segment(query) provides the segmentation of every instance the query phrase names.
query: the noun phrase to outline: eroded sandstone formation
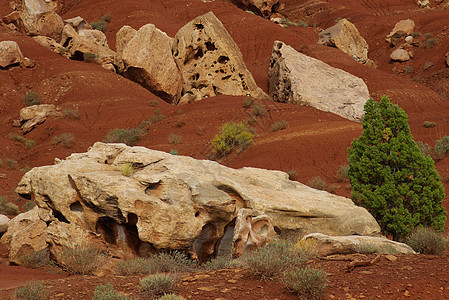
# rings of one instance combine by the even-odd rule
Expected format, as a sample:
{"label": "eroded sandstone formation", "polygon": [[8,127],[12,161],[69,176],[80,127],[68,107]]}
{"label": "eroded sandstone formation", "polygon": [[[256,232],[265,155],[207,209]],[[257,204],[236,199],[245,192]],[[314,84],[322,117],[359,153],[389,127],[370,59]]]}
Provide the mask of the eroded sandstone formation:
{"label": "eroded sandstone formation", "polygon": [[[276,232],[286,232],[300,236],[314,232],[321,232],[332,235],[377,235],[381,231],[373,217],[363,208],[355,206],[350,199],[313,189],[297,182],[289,181],[287,173],[253,168],[231,169],[215,162],[174,155],[141,147],[129,147],[123,144],[95,143],[87,153],[72,154],[64,160],[56,160],[55,165],[34,168],[24,175],[16,190],[20,194],[33,197],[39,207],[32,213],[36,221],[21,223],[26,224],[35,223],[41,230],[23,228],[27,233],[22,235],[16,232],[23,214],[14,219],[1,241],[10,248],[10,261],[17,261],[18,254],[42,248],[42,238],[55,258],[59,256],[63,246],[90,241],[105,246],[117,256],[142,255],[165,249],[175,249],[188,252],[201,261],[217,255],[229,255],[238,256],[271,240]],[[134,171],[130,176],[125,176],[121,169],[124,164],[132,164]],[[38,246],[29,247],[30,239],[35,240]]]}

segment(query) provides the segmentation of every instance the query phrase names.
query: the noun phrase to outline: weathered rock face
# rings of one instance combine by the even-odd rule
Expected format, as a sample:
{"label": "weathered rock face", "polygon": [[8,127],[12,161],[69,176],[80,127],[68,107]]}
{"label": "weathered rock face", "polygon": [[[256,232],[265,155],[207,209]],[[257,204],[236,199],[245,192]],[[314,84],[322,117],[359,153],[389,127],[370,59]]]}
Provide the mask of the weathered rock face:
{"label": "weathered rock face", "polygon": [[46,120],[48,116],[56,116],[62,114],[57,110],[55,105],[51,104],[42,104],[40,105],[36,105],[25,107],[20,110],[20,120],[21,128],[22,132],[27,133]]}
{"label": "weathered rock face", "polygon": [[210,12],[196,18],[181,28],[175,36],[173,44],[173,53],[177,66],[181,70],[184,81],[180,103],[186,103],[204,98],[217,95],[249,95],[259,99],[267,97],[265,93],[257,86],[252,75],[247,69],[240,50],[228,33],[222,24],[212,12]]}
{"label": "weathered rock face", "polygon": [[9,224],[10,220],[7,216],[3,215],[0,214],[0,234],[1,234],[7,231]]}
{"label": "weathered rock face", "polygon": [[116,37],[116,50],[115,65],[117,66],[118,72],[119,73],[123,73],[125,67],[123,61],[123,52],[125,49],[130,40],[136,36],[137,30],[136,30],[130,26],[126,25],[125,25],[117,32]]}
{"label": "weathered rock face", "polygon": [[128,78],[138,83],[169,103],[177,103],[180,96],[183,81],[181,73],[177,67],[172,55],[171,48],[172,39],[163,32],[158,29],[152,24],[148,24],[143,26],[136,32],[127,27],[121,30],[117,33],[118,41],[117,49],[120,49],[120,54],[116,57],[121,60],[117,65],[123,64],[123,75]]}
{"label": "weathered rock face", "polygon": [[386,40],[391,43],[392,39],[392,38],[395,34],[399,32],[403,32],[405,36],[409,35],[413,33],[415,29],[415,24],[413,20],[409,19],[405,20],[402,20],[395,24],[395,25],[392,31],[387,35]]}
{"label": "weathered rock face", "polygon": [[85,54],[90,53],[95,55],[94,61],[102,66],[106,66],[114,62],[115,52],[110,49],[107,44],[106,39],[103,33],[97,30],[83,30],[78,34],[73,27],[69,25],[65,25],[64,27],[60,44],[67,49],[66,55],[73,59],[79,60],[83,60]]}
{"label": "weathered rock face", "polygon": [[282,42],[276,41],[274,44],[269,72],[269,92],[274,101],[295,103],[305,105],[309,105],[318,109],[334,113],[350,120],[359,121],[362,119],[364,112],[364,104],[369,98],[369,92],[367,87],[363,80],[344,71],[330,66],[323,62],[300,53]]}
{"label": "weathered rock face", "polygon": [[373,64],[368,58],[368,45],[364,38],[360,34],[354,24],[345,19],[341,19],[343,20],[339,20],[337,24],[323,31],[319,34],[319,38],[318,43],[324,45],[328,46],[335,47],[346,53],[356,60],[364,64]]}
{"label": "weathered rock face", "polygon": [[[251,248],[253,243],[262,245],[272,237],[274,225],[277,230],[295,232],[298,236],[318,231],[334,235],[347,235],[351,234],[374,235],[381,231],[374,218],[364,209],[356,206],[349,199],[316,190],[296,182],[289,181],[287,173],[252,168],[232,169],[222,166],[215,162],[173,155],[140,147],[129,147],[123,144],[113,144],[95,143],[87,153],[74,154],[52,166],[35,168],[24,175],[16,190],[20,194],[33,194],[38,206],[64,223],[79,227],[88,232],[99,234],[105,242],[126,252],[141,254],[150,249],[168,249],[189,250],[202,260],[212,254],[217,255],[221,252],[238,255]],[[133,163],[134,173],[128,177],[122,174],[121,169],[124,163]]]}
{"label": "weathered rock face", "polygon": [[390,56],[391,60],[395,61],[399,61],[402,62],[407,61],[410,59],[410,55],[408,51],[403,49],[395,49]]}
{"label": "weathered rock face", "polygon": [[15,64],[20,64],[24,58],[24,57],[17,43],[13,41],[4,41],[0,42],[0,67],[5,68]]}
{"label": "weathered rock face", "polygon": [[82,17],[78,16],[77,17],[69,19],[64,20],[64,23],[69,25],[74,28],[77,32],[79,32],[83,30],[91,30],[93,29],[91,25],[85,21]]}
{"label": "weathered rock face", "polygon": [[20,20],[19,19],[20,26],[29,36],[47,36],[59,41],[64,25],[62,18],[43,0],[23,0],[21,9],[19,10]]}
{"label": "weathered rock face", "polygon": [[270,17],[272,13],[277,13],[278,11],[284,7],[284,5],[278,0],[233,0],[232,2],[236,3],[239,6],[241,6],[251,10],[265,17]]}
{"label": "weathered rock face", "polygon": [[66,54],[66,50],[62,45],[58,43],[53,39],[48,37],[42,36],[36,36],[32,38],[36,41],[36,42],[45,47],[56,53],[64,55]]}
{"label": "weathered rock face", "polygon": [[400,254],[415,254],[412,248],[403,243],[393,241],[383,237],[355,236],[357,235],[347,236],[330,236],[319,233],[312,233],[303,237],[299,243],[307,245],[314,245],[317,256],[326,256],[336,254],[341,254],[362,253],[369,250],[377,252],[377,251],[384,252],[392,252]]}

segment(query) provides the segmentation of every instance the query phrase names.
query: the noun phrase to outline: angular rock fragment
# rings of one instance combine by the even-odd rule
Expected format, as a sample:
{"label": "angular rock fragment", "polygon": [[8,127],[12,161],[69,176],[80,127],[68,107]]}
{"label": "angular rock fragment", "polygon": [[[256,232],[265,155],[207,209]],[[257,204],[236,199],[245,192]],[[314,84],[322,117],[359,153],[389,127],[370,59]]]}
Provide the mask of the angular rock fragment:
{"label": "angular rock fragment", "polygon": [[14,41],[1,41],[0,44],[0,67],[2,68],[6,68],[12,65],[19,64],[21,63],[24,58],[24,57],[20,49],[18,44]]}

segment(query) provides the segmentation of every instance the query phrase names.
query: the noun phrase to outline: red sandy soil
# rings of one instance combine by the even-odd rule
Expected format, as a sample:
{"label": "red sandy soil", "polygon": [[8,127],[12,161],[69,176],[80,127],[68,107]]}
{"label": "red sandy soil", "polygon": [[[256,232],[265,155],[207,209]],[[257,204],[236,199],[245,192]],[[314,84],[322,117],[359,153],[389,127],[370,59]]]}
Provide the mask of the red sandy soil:
{"label": "red sandy soil", "polygon": [[[281,40],[302,52],[363,78],[375,100],[385,93],[407,112],[414,137],[433,146],[436,140],[449,134],[449,69],[445,63],[445,55],[449,50],[449,11],[437,6],[433,0],[431,9],[419,9],[414,0],[346,0],[310,1],[284,0],[286,7],[283,13],[292,21],[306,21],[310,27],[282,27],[262,18],[238,9],[228,1],[220,0],[205,3],[200,0],[153,1],[147,0],[118,1],[114,0],[84,1],[64,1],[61,14],[64,19],[81,16],[91,23],[107,13],[112,17],[106,32],[109,45],[114,49],[116,32],[125,24],[137,28],[151,22],[172,37],[188,21],[211,10],[220,19],[241,50],[248,68],[261,88],[268,91],[268,66],[274,40]],[[14,189],[24,172],[19,169],[52,164],[55,158],[64,158],[74,152],[85,152],[94,142],[102,140],[110,129],[136,127],[158,110],[165,115],[165,119],[151,126],[150,131],[138,145],[168,152],[174,148],[181,154],[205,160],[211,155],[210,141],[224,122],[250,120],[250,109],[243,108],[244,97],[217,96],[180,107],[169,105],[137,84],[94,64],[68,60],[40,46],[29,37],[10,31],[0,24],[0,40],[17,40],[24,55],[37,62],[34,69],[13,68],[0,71],[0,159],[4,162],[0,169],[0,193],[21,206],[25,201],[14,194]],[[247,166],[298,172],[297,180],[306,183],[315,176],[320,176],[333,186],[336,194],[350,196],[349,182],[338,182],[335,175],[340,165],[347,164],[346,150],[361,131],[361,124],[308,107],[260,101],[267,107],[267,114],[254,120],[257,135],[253,146],[241,153],[234,153],[220,162],[235,168]],[[350,273],[343,272],[346,262],[318,260],[311,262],[313,266],[322,268],[329,273],[326,298],[395,299],[408,297],[412,299],[443,299],[449,297],[448,256],[400,256],[397,261],[391,262],[384,258],[374,266],[358,268]],[[0,265],[0,298],[8,297],[13,289],[32,278],[44,280],[56,299],[90,299],[96,284],[112,282],[116,289],[138,298],[138,277],[93,277],[56,275],[14,266]],[[209,276],[180,285],[179,294],[197,299],[294,299],[276,282],[260,282],[245,270],[228,270],[204,274]],[[36,146],[28,150],[8,136],[20,131],[12,125],[23,105],[22,96],[30,89],[40,93],[43,103],[53,103],[64,109],[79,108],[80,120],[51,118],[25,136],[36,141]],[[376,62],[377,68],[365,67],[338,50],[316,44],[320,30],[332,26],[339,17],[350,18],[370,45],[368,57]],[[424,33],[431,33],[439,40],[433,48],[415,47],[413,59],[405,63],[390,63],[389,56],[393,49],[384,39],[398,20],[413,18],[424,42]],[[53,137],[65,133],[74,133],[74,145],[69,149],[52,143]],[[435,163],[445,186],[449,170],[449,159],[445,158]],[[273,121],[288,121],[287,129],[272,133],[270,127]],[[169,144],[169,134],[182,136],[181,144]],[[0,3],[0,16],[10,13],[6,0]],[[436,121],[436,128],[423,128],[424,121]],[[18,161],[18,168],[9,168],[6,159]],[[435,64],[425,71],[422,66],[429,60]],[[6,249],[0,248],[2,261],[6,262]],[[197,289],[204,286],[217,287],[211,291]],[[412,67],[412,72],[404,72],[406,66]],[[236,283],[227,282],[238,276]],[[446,197],[444,205],[449,207]]]}

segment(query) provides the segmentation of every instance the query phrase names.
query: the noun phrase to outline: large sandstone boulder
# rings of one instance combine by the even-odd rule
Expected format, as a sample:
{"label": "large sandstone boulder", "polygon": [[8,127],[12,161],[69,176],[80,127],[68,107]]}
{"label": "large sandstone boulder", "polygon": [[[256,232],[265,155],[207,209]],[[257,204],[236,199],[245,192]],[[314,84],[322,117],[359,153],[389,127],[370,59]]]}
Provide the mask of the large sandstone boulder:
{"label": "large sandstone boulder", "polygon": [[25,31],[25,33],[31,36],[47,36],[59,41],[64,25],[62,18],[43,0],[22,0],[22,6],[19,10],[19,27]]}
{"label": "large sandstone boulder", "polygon": [[62,114],[57,109],[55,105],[51,104],[41,104],[39,105],[34,105],[23,108],[20,111],[20,117],[19,122],[20,120],[21,128],[22,132],[26,133],[34,129],[37,125],[41,124],[50,116],[59,116]]}
{"label": "large sandstone boulder", "polygon": [[66,55],[66,48],[64,48],[61,44],[57,43],[54,39],[44,36],[34,36],[33,38],[36,42],[54,52],[59,54]]}
{"label": "large sandstone boulder", "polygon": [[267,17],[267,18],[271,16],[271,14],[276,13],[284,7],[284,5],[278,0],[232,0],[232,2],[236,3],[238,6],[243,7],[259,14],[262,16]]}
{"label": "large sandstone boulder", "polygon": [[355,235],[347,236],[330,236],[319,233],[314,233],[304,236],[299,242],[300,245],[313,245],[315,251],[317,256],[325,256],[337,254],[350,254],[355,253],[378,252],[385,253],[408,254],[415,254],[415,251],[409,246],[403,243],[390,240],[384,237],[360,236]]}
{"label": "large sandstone boulder", "polygon": [[152,24],[148,24],[141,27],[137,32],[128,26],[120,30],[117,34],[117,48],[119,52],[117,58],[119,61],[118,65],[123,64],[123,75],[128,78],[138,83],[156,95],[168,102],[176,104],[180,96],[183,80],[180,72],[173,58],[171,50],[172,39],[163,32],[158,29]]}
{"label": "large sandstone boulder", "polygon": [[116,48],[115,65],[117,66],[118,72],[119,73],[123,73],[123,72],[125,68],[123,61],[123,52],[127,46],[130,40],[134,38],[137,34],[137,30],[136,30],[130,26],[126,25],[125,25],[117,32],[116,37]]}
{"label": "large sandstone boulder", "polygon": [[182,27],[174,37],[173,48],[173,55],[179,69],[181,70],[184,81],[180,103],[185,103],[217,95],[248,95],[257,98],[266,98],[267,96],[256,84],[252,75],[247,69],[240,50],[222,24],[218,18],[211,12],[196,18]]}
{"label": "large sandstone boulder", "polygon": [[18,44],[14,41],[1,41],[0,44],[0,66],[1,68],[5,68],[11,66],[11,65],[20,64],[24,58],[24,57],[20,49]]}
{"label": "large sandstone boulder", "polygon": [[320,44],[337,48],[351,56],[352,58],[364,64],[372,65],[374,63],[368,59],[368,45],[364,38],[360,34],[354,24],[345,19],[340,19],[338,23],[331,27],[323,31],[319,34],[319,38],[318,43]]}
{"label": "large sandstone boulder", "polygon": [[[129,147],[123,144],[113,144],[95,143],[87,153],[74,154],[52,166],[34,168],[24,175],[16,190],[20,194],[32,195],[40,208],[55,216],[59,221],[76,226],[88,232],[99,235],[105,242],[126,252],[132,252],[142,255],[149,250],[174,249],[192,251],[201,261],[220,252],[231,253],[236,256],[251,248],[254,243],[262,245],[271,239],[274,229],[300,236],[314,232],[321,232],[331,235],[377,235],[381,231],[373,217],[363,208],[357,206],[349,199],[313,189],[297,182],[289,181],[287,173],[253,168],[231,169],[215,162],[174,155],[141,147]],[[124,164],[133,164],[135,173],[127,177],[121,173]]]}
{"label": "large sandstone boulder", "polygon": [[274,101],[294,103],[311,106],[321,110],[334,113],[350,120],[361,121],[364,113],[364,104],[369,98],[369,92],[367,87],[363,80],[344,71],[330,66],[323,62],[305,55],[296,51],[296,50],[280,41],[275,41],[273,48],[269,72],[269,92]]}
{"label": "large sandstone boulder", "polygon": [[402,20],[395,24],[395,25],[392,31],[387,35],[386,40],[391,43],[392,41],[392,37],[399,32],[404,34],[406,36],[410,35],[414,32],[415,28],[415,24],[413,20],[409,19],[405,20]]}
{"label": "large sandstone boulder", "polygon": [[410,55],[408,51],[404,49],[395,49],[390,56],[391,60],[395,61],[399,61],[402,62],[410,60]]}
{"label": "large sandstone boulder", "polygon": [[0,235],[7,231],[9,225],[10,219],[5,215],[1,215],[0,213]]}
{"label": "large sandstone boulder", "polygon": [[74,28],[77,32],[79,32],[83,30],[91,30],[93,29],[91,25],[81,17],[79,16],[77,16],[77,17],[69,19],[64,20],[64,24],[67,24]]}

